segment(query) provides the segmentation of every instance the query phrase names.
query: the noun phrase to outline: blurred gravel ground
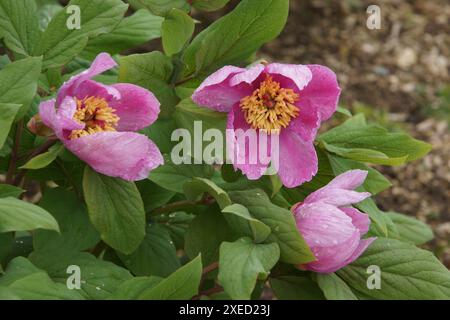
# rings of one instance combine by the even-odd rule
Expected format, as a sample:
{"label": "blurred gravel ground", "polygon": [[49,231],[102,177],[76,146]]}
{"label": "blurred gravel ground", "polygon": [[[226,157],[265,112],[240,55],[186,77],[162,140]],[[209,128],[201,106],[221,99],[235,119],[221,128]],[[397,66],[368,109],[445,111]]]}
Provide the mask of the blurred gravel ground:
{"label": "blurred gravel ground", "polygon": [[[413,215],[432,225],[437,239],[429,245],[449,268],[450,266],[450,133],[449,129],[450,113],[450,4],[449,0],[420,1],[360,1],[356,0],[338,1],[314,0],[309,1],[291,0],[291,11],[287,27],[281,36],[263,49],[263,56],[291,63],[313,63],[327,65],[337,73],[342,90],[341,104],[354,110],[365,111],[370,119],[384,122],[388,126],[400,126],[415,137],[433,144],[433,151],[424,158],[405,166],[390,168],[378,168],[392,180],[393,187],[378,196],[378,202],[381,208]],[[381,7],[381,30],[369,30],[366,26],[366,7],[375,3]]]}

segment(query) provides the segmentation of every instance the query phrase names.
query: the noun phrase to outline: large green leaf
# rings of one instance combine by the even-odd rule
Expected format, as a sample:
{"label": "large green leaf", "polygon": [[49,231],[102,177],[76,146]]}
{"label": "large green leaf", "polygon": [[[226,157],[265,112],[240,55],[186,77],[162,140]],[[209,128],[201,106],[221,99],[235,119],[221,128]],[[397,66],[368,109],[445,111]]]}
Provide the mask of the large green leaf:
{"label": "large green leaf", "polygon": [[129,49],[145,43],[151,40],[161,37],[161,25],[164,19],[158,16],[152,14],[146,10],[139,10],[132,15],[123,19],[111,32],[104,34],[90,40],[87,45],[82,54],[82,56],[92,60],[98,53],[107,52],[111,54],[117,54],[127,49]]}
{"label": "large green leaf", "polygon": [[157,285],[145,290],[139,295],[138,299],[143,300],[187,300],[198,294],[198,290],[202,274],[202,266],[201,257],[199,256],[194,259],[173,273],[168,277],[161,281]]}
{"label": "large green leaf", "polygon": [[323,300],[324,297],[322,292],[316,283],[307,276],[280,276],[278,277],[270,278],[270,284],[273,291],[276,297],[281,300]]}
{"label": "large green leaf", "polygon": [[193,7],[199,10],[206,11],[214,11],[219,9],[225,6],[230,0],[194,0],[192,1],[191,2]]}
{"label": "large green leaf", "polygon": [[0,72],[0,103],[7,103],[5,104],[13,103],[22,106],[16,115],[16,119],[21,118],[27,111],[36,93],[38,81],[41,71],[41,57],[32,57],[16,61],[5,66]]}
{"label": "large green leaf", "polygon": [[278,36],[285,24],[288,16],[289,4],[289,0],[243,0],[232,12],[214,23],[197,36],[187,49],[183,59],[186,65],[186,73],[191,74],[196,71],[212,69],[228,64],[236,64],[247,58],[252,54],[262,45]]}
{"label": "large green leaf", "polygon": [[[366,296],[377,299],[450,299],[450,271],[438,261],[438,259],[430,252],[418,248],[410,244],[396,240],[379,238],[368,249],[358,260],[337,273],[349,286]],[[367,282],[369,276],[376,276],[367,272],[369,266],[378,266],[380,270],[381,280],[381,289],[368,289]]]}
{"label": "large green leaf", "polygon": [[19,110],[21,106],[16,104],[0,103],[0,150],[4,145],[6,141],[10,130],[15,118],[17,113]]}
{"label": "large green leaf", "polygon": [[394,212],[387,212],[386,214],[390,217],[396,228],[398,234],[399,240],[407,241],[416,245],[420,245],[432,240],[434,237],[432,229],[424,223],[414,218],[401,214]]}
{"label": "large green leaf", "polygon": [[70,251],[86,250],[94,246],[100,240],[100,236],[90,222],[85,206],[75,194],[61,188],[55,188],[46,190],[39,204],[44,209],[51,213],[58,222],[60,229],[60,234],[53,231],[41,230],[37,230],[33,236],[33,246],[36,251],[69,250]]}
{"label": "large green leaf", "polygon": [[206,178],[210,178],[213,174],[213,167],[201,164],[185,164],[177,165],[171,162],[170,158],[166,155],[164,165],[157,168],[150,173],[149,179],[155,183],[167,189],[180,193],[184,193],[183,186],[185,183],[191,181],[195,177]]}
{"label": "large green leaf", "polygon": [[168,12],[164,21],[162,24],[162,42],[165,53],[169,56],[171,56],[180,52],[191,38],[194,32],[195,24],[193,19],[185,12],[176,8],[174,8]]}
{"label": "large green leaf", "polygon": [[317,277],[318,284],[328,301],[329,300],[357,300],[357,298],[348,286],[339,276],[334,273],[329,274],[318,274]]}
{"label": "large green leaf", "polygon": [[131,274],[126,270],[110,262],[101,260],[90,254],[85,252],[73,252],[65,250],[56,250],[58,251],[36,252],[32,253],[29,258],[36,266],[46,271],[54,281],[66,285],[68,278],[71,274],[67,272],[69,266],[78,266],[80,269],[81,283],[81,288],[79,292],[85,299],[109,299],[111,295],[122,282],[132,278]]}
{"label": "large green leaf", "polygon": [[329,151],[343,157],[358,161],[388,165],[398,165],[415,160],[423,156],[431,150],[431,145],[415,139],[404,133],[393,132],[389,132],[384,128],[374,125],[367,125],[363,115],[359,115],[349,119],[341,125],[328,131],[320,136],[319,140],[324,147]]}
{"label": "large green leaf", "polygon": [[152,91],[161,103],[161,112],[160,116],[166,118],[172,113],[174,106],[178,103],[178,99],[173,88],[169,83],[174,69],[171,59],[160,52],[155,51],[148,53],[131,55],[120,58],[119,81],[139,85]]}
{"label": "large green leaf", "polygon": [[217,202],[220,208],[223,209],[228,206],[232,204],[231,200],[226,192],[215,184],[215,183],[208,179],[194,177],[192,180],[184,184],[183,189],[184,187],[184,192],[187,198],[193,200],[197,200],[206,193],[213,197]]}
{"label": "large green leaf", "polygon": [[144,291],[152,288],[162,281],[163,279],[159,277],[151,276],[149,277],[135,277],[125,281],[120,284],[117,289],[114,293],[109,299],[118,300],[133,300],[137,299]]}
{"label": "large green leaf", "polygon": [[37,11],[37,7],[34,1],[24,0],[2,0],[0,3],[0,39],[2,38],[8,48],[17,53],[23,55],[30,55],[34,47],[39,40],[41,34],[39,28],[39,24]]}
{"label": "large green leaf", "polygon": [[222,211],[230,227],[238,233],[253,238],[256,243],[260,243],[267,239],[271,232],[271,228],[266,225],[260,221],[251,216],[247,208],[239,204],[232,204],[232,205],[225,207]]}
{"label": "large green leaf", "polygon": [[292,213],[288,210],[280,207],[273,204],[265,193],[261,190],[255,189],[256,190],[236,191],[230,192],[229,194],[233,202],[239,203],[247,208],[252,216],[261,221],[271,228],[272,233],[268,236],[267,241],[279,243],[281,255],[281,260],[288,263],[297,264],[303,264],[315,260],[315,258],[298,230]]}
{"label": "large green leaf", "polygon": [[53,217],[53,216],[43,209],[33,204],[10,197],[5,198],[0,198],[0,232],[19,231],[25,231],[39,229],[45,229],[59,231],[59,227],[57,222]]}
{"label": "large green leaf", "polygon": [[0,198],[14,197],[15,198],[19,197],[19,196],[25,191],[20,188],[10,185],[4,184],[0,184]]}
{"label": "large green leaf", "polygon": [[140,244],[144,238],[145,234],[145,213],[143,203],[138,190],[134,183],[115,178],[105,176],[98,173],[86,166],[83,179],[83,188],[88,211],[91,221],[98,231],[105,242],[115,249],[126,254],[132,253]]}
{"label": "large green leaf", "polygon": [[179,268],[180,264],[176,254],[176,249],[167,230],[162,226],[154,224],[148,227],[144,240],[138,248],[131,255],[118,254],[121,259],[130,271],[137,276],[154,276],[165,277],[172,273]]}
{"label": "large green leaf", "polygon": [[58,12],[49,24],[42,36],[39,45],[34,51],[35,55],[44,55],[44,60],[43,67],[45,69],[58,67],[70,61],[84,49],[89,39],[99,35],[111,32],[121,20],[128,7],[125,3],[120,0],[71,0],[68,6],[79,6],[81,24],[79,29],[72,29],[68,28],[67,23],[70,16],[65,10]]}
{"label": "large green leaf", "polygon": [[279,246],[275,243],[267,244],[255,244],[248,238],[242,238],[233,243],[227,242],[222,243],[220,248],[219,271],[218,279],[228,295],[234,299],[249,299],[253,291],[258,279],[262,280],[266,279],[271,269],[278,261],[280,254]]}
{"label": "large green leaf", "polygon": [[130,4],[138,8],[145,8],[155,14],[163,16],[169,11],[173,8],[178,8],[187,11],[189,7],[188,1],[184,0],[129,0]]}

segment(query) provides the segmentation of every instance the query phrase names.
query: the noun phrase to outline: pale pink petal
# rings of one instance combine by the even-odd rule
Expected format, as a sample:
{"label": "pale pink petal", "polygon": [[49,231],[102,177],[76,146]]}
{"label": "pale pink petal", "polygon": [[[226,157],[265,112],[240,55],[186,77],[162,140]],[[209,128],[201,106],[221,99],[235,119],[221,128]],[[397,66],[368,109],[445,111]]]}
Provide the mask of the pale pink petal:
{"label": "pale pink petal", "polygon": [[[244,175],[246,175],[248,179],[253,180],[259,179],[264,174],[268,167],[269,163],[264,163],[259,157],[260,141],[260,137],[256,130],[252,129],[245,119],[242,111],[239,106],[235,106],[232,111],[228,114],[227,127],[227,149],[229,158],[233,161],[234,169],[240,169]],[[270,139],[266,139],[267,152],[266,153],[267,157],[270,157]],[[255,138],[253,139],[246,139],[244,138],[246,134]],[[262,132],[261,135],[267,138]]]}
{"label": "pale pink petal", "polygon": [[281,130],[280,136],[279,153],[279,168],[278,173],[283,184],[285,186],[289,188],[293,188],[311,180],[313,176],[315,176],[318,170],[318,162],[317,155],[312,142],[304,142],[295,132],[288,130]]}
{"label": "pale pink petal", "polygon": [[297,105],[303,110],[317,110],[319,113],[322,121],[326,121],[333,115],[336,110],[340,94],[340,90],[335,73],[326,67],[318,65],[307,65],[312,74],[312,79],[304,89],[300,93],[300,99]]}
{"label": "pale pink petal", "polygon": [[367,249],[377,238],[376,237],[372,237],[366,239],[360,240],[358,247],[355,250],[352,255],[331,271],[327,271],[329,272],[333,272],[338,270],[350,264],[359,258]]}
{"label": "pale pink petal", "polygon": [[43,123],[48,127],[54,130],[57,123],[57,118],[55,106],[56,104],[56,100],[54,99],[49,99],[51,100],[44,101],[40,103],[39,108],[39,114]]}
{"label": "pale pink petal", "polygon": [[282,76],[291,80],[296,84],[297,92],[303,90],[310,82],[313,76],[311,70],[307,66],[303,65],[287,64],[273,63],[266,66],[265,71],[269,74],[277,74]]}
{"label": "pale pink petal", "polygon": [[208,77],[192,95],[192,100],[197,104],[204,107],[207,107],[220,112],[229,112],[236,103],[246,96],[252,93],[251,85],[243,84],[235,86],[230,86],[230,79],[236,74],[247,71],[246,69],[230,66],[225,66]]}
{"label": "pale pink petal", "polygon": [[116,110],[116,114],[119,116],[120,120],[118,124],[118,131],[137,131],[146,127],[153,123],[157,120],[160,109],[160,104],[156,97],[148,90],[132,84],[119,84],[121,83],[112,85],[112,88],[116,89],[120,94],[120,100],[112,100],[109,106]]}
{"label": "pale pink petal", "polygon": [[365,170],[354,169],[356,170],[350,170],[343,173],[339,175],[330,182],[327,187],[337,188],[349,190],[353,190],[362,185],[364,182],[369,172]]}
{"label": "pale pink petal", "polygon": [[294,212],[298,229],[310,247],[333,247],[346,242],[352,237],[357,229],[352,223],[352,219],[336,207],[322,203],[316,203],[312,204],[304,204],[297,207]]}
{"label": "pale pink petal", "polygon": [[113,177],[118,177],[130,181],[142,180],[147,178],[150,171],[163,164],[163,158],[159,150],[154,143],[145,136],[137,133],[127,132],[100,132],[72,140],[68,140],[64,142],[67,148],[90,166],[96,171],[105,175]]}
{"label": "pale pink petal", "polygon": [[369,229],[370,223],[370,219],[368,215],[363,213],[357,209],[352,207],[345,207],[339,209],[343,211],[343,212],[347,214],[352,220],[352,224],[358,229],[361,235],[363,235],[367,233]]}
{"label": "pale pink petal", "polygon": [[57,106],[63,101],[66,96],[74,96],[78,86],[83,82],[92,78],[104,72],[117,66],[117,64],[111,57],[108,53],[100,53],[93,62],[90,67],[90,68],[84,71],[79,74],[74,76],[65,83],[63,85],[60,89],[58,93],[57,102]]}
{"label": "pale pink petal", "polygon": [[340,207],[341,206],[347,206],[358,203],[370,197],[372,195],[368,192],[358,192],[344,189],[332,188],[325,187],[308,195],[304,202],[307,203],[321,202]]}
{"label": "pale pink petal", "polygon": [[231,86],[235,86],[239,85],[244,82],[250,85],[252,85],[255,80],[261,75],[265,68],[263,64],[258,64],[250,68],[233,76],[230,80],[230,84]]}

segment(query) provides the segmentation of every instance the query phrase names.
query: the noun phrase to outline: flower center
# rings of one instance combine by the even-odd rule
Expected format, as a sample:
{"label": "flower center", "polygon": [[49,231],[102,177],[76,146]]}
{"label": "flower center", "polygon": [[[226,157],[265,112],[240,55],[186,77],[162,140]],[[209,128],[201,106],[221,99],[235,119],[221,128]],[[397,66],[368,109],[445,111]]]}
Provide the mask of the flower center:
{"label": "flower center", "polygon": [[292,120],[299,115],[299,108],[293,104],[299,100],[299,95],[291,89],[281,88],[280,83],[273,81],[272,77],[267,76],[266,80],[263,81],[258,89],[254,91],[252,95],[244,98],[240,101],[240,106],[244,112],[244,115],[247,122],[252,128],[267,131],[269,134],[274,131],[278,131],[282,128],[286,128]]}
{"label": "flower center", "polygon": [[116,110],[110,107],[105,99],[96,97],[87,97],[81,100],[75,98],[77,105],[77,109],[73,117],[78,122],[85,124],[85,128],[80,130],[73,130],[69,136],[69,139],[75,139],[98,132],[109,131],[115,131],[120,118],[115,114]]}

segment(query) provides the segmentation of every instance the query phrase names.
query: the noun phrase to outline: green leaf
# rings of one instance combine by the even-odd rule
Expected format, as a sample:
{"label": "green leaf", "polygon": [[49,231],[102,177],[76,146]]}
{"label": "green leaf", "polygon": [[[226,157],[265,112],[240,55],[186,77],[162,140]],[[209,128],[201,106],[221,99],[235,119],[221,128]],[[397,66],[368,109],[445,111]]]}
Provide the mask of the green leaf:
{"label": "green leaf", "polygon": [[192,2],[192,6],[197,9],[203,11],[215,11],[220,9],[226,5],[230,0],[193,0]]}
{"label": "green leaf", "polygon": [[[438,259],[430,252],[418,248],[412,245],[397,240],[378,238],[358,260],[337,273],[347,284],[357,291],[368,297],[376,299],[411,299],[415,300],[442,299],[450,299],[450,271],[438,261]],[[368,289],[367,282],[370,282],[369,277],[376,275],[368,273],[368,266],[378,266],[381,273],[381,289]]]}
{"label": "green leaf", "polygon": [[431,145],[415,139],[404,133],[391,133],[379,126],[373,125],[367,125],[363,115],[358,115],[351,118],[339,126],[334,128],[323,134],[319,138],[320,143],[329,151],[345,158],[365,162],[388,165],[400,165],[417,159],[428,153],[431,149]]}
{"label": "green leaf", "polygon": [[146,236],[141,244],[132,254],[126,255],[118,253],[119,257],[130,271],[137,276],[152,276],[166,277],[180,267],[180,264],[176,254],[176,249],[167,230],[163,227],[159,225],[152,225],[147,228]]}
{"label": "green leaf", "polygon": [[217,202],[220,208],[223,209],[228,206],[232,204],[232,203],[227,193],[222,189],[218,187],[215,183],[207,179],[194,177],[191,181],[186,182],[183,187],[186,197],[191,200],[198,200],[202,197],[204,193],[207,193],[214,198]]}
{"label": "green leaf", "polygon": [[120,284],[117,289],[114,293],[109,299],[116,300],[135,300],[141,295],[143,291],[153,288],[155,286],[163,280],[162,278],[158,277],[150,276],[152,277],[135,277],[131,279],[125,281]]}
{"label": "green leaf", "polygon": [[13,51],[22,55],[30,55],[35,45],[39,40],[41,34],[39,28],[39,24],[37,11],[37,7],[34,1],[22,0],[2,0],[0,3],[0,39],[3,38],[6,46]]}
{"label": "green leaf", "polygon": [[236,239],[232,231],[227,224],[227,222],[219,210],[213,207],[209,207],[196,216],[191,222],[185,236],[185,251],[188,257],[193,258],[201,253],[202,259],[204,265],[209,265],[217,261],[219,257],[219,249],[222,242],[227,241],[232,241]]}
{"label": "green leaf", "polygon": [[186,11],[189,10],[189,6],[188,1],[184,0],[130,0],[130,4],[139,8],[145,8],[157,15],[163,16],[167,14],[172,8],[176,8],[181,9]]}
{"label": "green leaf", "polygon": [[103,240],[113,248],[123,253],[128,254],[132,253],[139,245],[145,237],[145,213],[143,203],[138,190],[134,183],[115,178],[105,176],[98,173],[86,166],[83,179],[83,189],[90,219],[93,224],[99,232]]}
{"label": "green leaf", "polygon": [[256,243],[260,243],[267,239],[271,232],[271,228],[266,225],[260,221],[252,217],[247,208],[239,204],[234,204],[224,208],[222,212],[231,228],[235,230],[238,233],[253,238]]}
{"label": "green leaf", "polygon": [[10,197],[6,198],[0,198],[0,232],[19,231],[25,231],[39,229],[45,229],[59,231],[59,226],[55,219],[45,210],[33,204]]}
{"label": "green leaf", "polygon": [[234,191],[229,193],[230,197],[234,202],[242,205],[248,209],[251,215],[265,224],[270,227],[272,232],[267,239],[267,241],[279,243],[281,255],[281,261],[293,264],[303,264],[315,260],[315,258],[297,228],[295,220],[292,214],[289,210],[279,207],[273,204],[265,193],[261,190]]}
{"label": "green leaf", "polygon": [[173,118],[168,118],[166,119],[160,118],[150,126],[140,131],[140,132],[144,134],[152,140],[158,147],[162,154],[170,154],[175,144],[171,139],[172,133],[178,128]]}
{"label": "green leaf", "polygon": [[171,162],[170,158],[166,155],[165,157],[164,165],[157,168],[151,172],[149,178],[150,180],[166,189],[180,193],[184,193],[183,186],[186,182],[191,181],[195,177],[205,178],[209,178],[213,175],[214,169],[210,166],[205,165],[187,164],[183,164],[177,165]]}
{"label": "green leaf", "polygon": [[364,190],[369,192],[374,195],[391,187],[392,185],[388,179],[384,177],[381,173],[374,169],[369,167],[363,163],[354,160],[346,159],[331,154],[327,154],[331,165],[336,176],[350,170],[358,169],[368,171],[368,175],[366,179],[363,184]]}
{"label": "green leaf", "polygon": [[266,244],[255,244],[248,238],[242,238],[233,243],[223,242],[220,248],[219,271],[218,279],[228,295],[233,299],[249,299],[252,293],[258,279],[262,280],[266,279],[271,269],[278,261],[280,254],[280,249],[276,243]]}
{"label": "green leaf", "polygon": [[185,46],[191,38],[194,32],[195,26],[194,20],[185,12],[176,8],[174,8],[168,12],[164,21],[162,24],[162,41],[164,50],[167,55],[170,56],[174,55],[182,51]]}
{"label": "green leaf", "polygon": [[348,286],[339,276],[334,273],[329,274],[318,274],[317,277],[318,284],[328,301],[329,300],[358,300],[352,291]]}
{"label": "green leaf", "polygon": [[69,62],[84,49],[89,39],[112,31],[121,20],[128,6],[120,0],[71,0],[67,6],[75,5],[79,7],[80,11],[80,29],[74,29],[68,28],[67,24],[73,13],[63,10],[57,13],[51,21],[42,36],[39,45],[35,51],[35,55],[44,55],[43,69],[58,67]]}
{"label": "green leaf", "polygon": [[386,214],[389,216],[395,225],[399,236],[399,240],[406,241],[416,245],[421,245],[432,240],[434,237],[432,229],[426,224],[414,218],[405,215],[394,212],[387,212]]}
{"label": "green leaf", "polygon": [[281,276],[274,278],[270,278],[270,284],[273,291],[276,297],[281,300],[323,300],[324,297],[322,292],[315,282],[306,276]]}
{"label": "green leaf", "polygon": [[173,191],[168,190],[161,187],[149,180],[142,180],[135,183],[138,188],[144,203],[145,212],[149,212],[166,204],[177,194]]}
{"label": "green leaf", "polygon": [[37,230],[33,236],[33,246],[36,251],[50,251],[55,250],[80,251],[89,249],[96,245],[100,240],[100,236],[90,222],[88,217],[87,210],[83,203],[79,200],[75,194],[60,187],[46,190],[39,204],[44,209],[51,213],[58,223],[60,227],[60,234],[53,231],[41,230]]}
{"label": "green leaf", "polygon": [[195,216],[191,214],[188,214],[184,212],[175,212],[165,216],[165,214],[153,217],[154,221],[161,224],[169,233],[177,249],[181,249],[184,247],[186,230],[187,231],[191,222]]}
{"label": "green leaf", "polygon": [[99,36],[90,40],[82,54],[82,56],[88,59],[92,59],[98,54],[102,52],[107,52],[112,55],[117,54],[127,49],[133,48],[154,39],[161,37],[161,26],[164,19],[163,18],[152,14],[146,10],[139,10],[132,15],[125,18],[110,32]]}
{"label": "green leaf", "polygon": [[202,272],[202,266],[201,257],[198,256],[153,287],[145,290],[139,295],[138,299],[143,300],[187,300],[198,294]]}
{"label": "green leaf", "polygon": [[232,12],[215,22],[197,36],[186,50],[183,60],[186,65],[186,74],[198,73],[203,70],[217,69],[219,67],[228,64],[236,64],[248,58],[264,44],[278,36],[283,29],[287,19],[289,8],[289,0],[243,0]]}
{"label": "green leaf", "polygon": [[371,230],[377,230],[376,235],[380,235],[386,237],[391,237],[392,228],[390,228],[393,224],[389,216],[379,209],[373,199],[369,198],[355,205],[353,205],[363,212],[367,213],[373,223],[371,225]]}
{"label": "green leaf", "polygon": [[46,273],[35,266],[28,260],[22,257],[17,257],[10,262],[5,275],[0,281],[0,285],[8,287],[13,295],[21,299],[30,300],[80,300],[84,298],[76,291],[69,290],[65,285],[53,282]]}
{"label": "green leaf", "polygon": [[23,189],[10,185],[4,184],[0,184],[0,198],[4,198],[11,197],[16,198],[20,196],[24,191]]}
{"label": "green leaf", "polygon": [[160,52],[157,51],[148,53],[131,55],[120,58],[119,82],[131,83],[143,87],[152,91],[161,103],[161,112],[160,116],[166,118],[172,113],[174,106],[178,103],[178,99],[173,88],[169,83],[174,69],[171,59]]}
{"label": "green leaf", "polygon": [[54,281],[62,284],[66,287],[67,280],[72,274],[68,272],[68,267],[73,265],[80,267],[81,285],[79,292],[84,298],[98,300],[109,299],[111,295],[121,283],[132,278],[131,274],[126,270],[110,262],[97,259],[95,256],[85,252],[73,252],[65,250],[60,251],[34,252],[29,257],[32,262],[38,267],[46,271]]}
{"label": "green leaf", "polygon": [[0,103],[0,150],[4,145],[6,141],[10,130],[15,118],[17,113],[19,110],[21,106],[20,105],[12,104]]}
{"label": "green leaf", "polygon": [[19,168],[23,169],[38,170],[46,167],[56,160],[58,156],[64,149],[64,145],[60,143],[58,143],[50,148],[47,152],[38,155],[30,160],[24,165]]}
{"label": "green leaf", "polygon": [[0,72],[0,103],[7,103],[5,104],[13,103],[21,106],[16,115],[16,119],[19,119],[25,115],[36,93],[38,81],[41,71],[41,57],[33,57],[31,58],[26,58],[6,65]]}

